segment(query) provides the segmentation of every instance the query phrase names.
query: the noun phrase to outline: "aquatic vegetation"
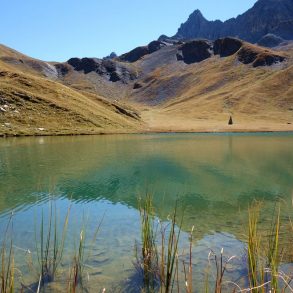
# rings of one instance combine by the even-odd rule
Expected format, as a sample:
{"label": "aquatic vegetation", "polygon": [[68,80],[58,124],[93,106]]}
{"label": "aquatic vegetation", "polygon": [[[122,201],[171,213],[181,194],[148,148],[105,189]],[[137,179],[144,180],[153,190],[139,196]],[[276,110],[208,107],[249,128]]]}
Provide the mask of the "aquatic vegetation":
{"label": "aquatic vegetation", "polygon": [[156,242],[157,227],[156,229],[155,224],[155,219],[153,213],[152,199],[151,195],[146,195],[144,200],[140,199],[140,204],[139,211],[140,209],[141,227],[141,239],[142,243],[141,254],[141,261],[137,258],[138,264],[142,267],[143,279],[143,287],[146,292],[153,292],[158,285],[160,281],[159,268],[159,261],[158,250]]}
{"label": "aquatic vegetation", "polygon": [[166,293],[171,292],[174,287],[175,283],[179,286],[178,274],[179,270],[178,244],[181,231],[182,218],[178,226],[177,225],[177,211],[178,205],[176,201],[175,207],[169,222],[167,224],[155,219],[152,202],[152,197],[148,194],[144,199],[140,199],[141,232],[142,240],[142,245],[141,256],[136,255],[137,262],[135,268],[142,269],[143,281],[142,292],[157,292]]}
{"label": "aquatic vegetation", "polygon": [[[56,205],[53,206],[52,202],[50,202],[49,211],[49,217],[46,224],[45,222],[43,210],[42,212],[40,228],[39,235],[36,231],[36,248],[38,263],[39,264],[38,273],[40,280],[40,284],[43,285],[46,283],[54,281],[58,268],[62,260],[64,248],[68,225],[70,211],[70,207],[69,207],[66,215],[64,221],[62,230],[59,228],[60,224],[58,220]],[[40,246],[37,244],[40,243]]]}
{"label": "aquatic vegetation", "polygon": [[[233,268],[232,261],[240,256],[235,255],[226,257],[223,249],[218,254],[212,249],[207,257],[208,269],[200,284],[195,283],[198,278],[198,271],[194,271],[193,251],[195,228],[191,229],[189,233],[185,233],[184,237],[188,237],[187,250],[179,251],[179,240],[181,248],[182,240],[182,217],[178,218],[178,200],[176,203],[173,212],[167,217],[167,221],[161,221],[155,215],[152,195],[147,195],[139,201],[141,241],[136,244],[136,257],[135,268],[140,277],[140,285],[127,288],[127,292],[161,293],[180,292],[213,292],[217,293],[232,292],[250,292],[254,293],[277,292],[284,293],[293,291],[291,284],[293,277],[290,272],[285,274],[282,270],[283,247],[280,241],[282,233],[281,208],[277,207],[271,217],[271,222],[268,228],[265,221],[261,226],[262,216],[262,204],[256,201],[248,208],[248,214],[246,246],[246,262],[247,276],[242,275],[243,282],[232,280],[226,273]],[[34,266],[33,259],[31,266],[36,274],[35,283],[28,287],[21,283],[20,290],[26,290],[36,292],[52,290],[45,284],[63,282],[68,293],[83,292],[91,292],[89,276],[87,268],[93,258],[91,252],[96,243],[97,238],[104,216],[97,224],[93,234],[89,236],[88,223],[84,214],[78,240],[75,244],[71,262],[64,261],[64,251],[68,249],[67,232],[70,225],[69,217],[71,208],[69,207],[63,221],[59,220],[56,205],[50,201],[48,217],[42,212],[39,227],[36,226],[36,258],[39,266]],[[13,293],[20,285],[15,283],[14,246],[11,238],[13,227],[12,218],[10,218],[3,237],[0,255],[1,259],[0,276],[1,293]],[[69,270],[64,269],[64,264],[69,265]],[[289,221],[290,228],[293,223]]]}
{"label": "aquatic vegetation", "polygon": [[[178,226],[178,230],[176,231],[177,212],[178,204],[176,201],[175,208],[173,214],[171,218],[170,227],[170,231],[168,235],[168,239],[167,252],[166,257],[163,250],[161,256],[162,262],[161,266],[163,270],[163,264],[167,265],[161,273],[162,283],[162,288],[161,292],[169,293],[174,285],[175,278],[178,284],[178,255],[178,244],[180,236],[182,223],[182,217]],[[162,242],[162,248],[165,243],[165,233],[166,229],[161,228]],[[163,259],[166,258],[166,260]]]}
{"label": "aquatic vegetation", "polygon": [[84,279],[84,273],[86,265],[86,262],[90,259],[91,255],[91,249],[96,241],[98,233],[102,224],[104,216],[99,222],[91,240],[90,244],[87,235],[86,222],[84,218],[81,230],[80,231],[78,244],[75,249],[74,255],[69,270],[69,274],[67,291],[71,293],[75,293],[78,288],[81,288],[82,292],[86,290]]}
{"label": "aquatic vegetation", "polygon": [[264,276],[264,265],[263,261],[260,256],[261,254],[261,245],[260,236],[258,233],[257,228],[259,216],[260,208],[259,204],[255,205],[249,208],[248,213],[248,229],[247,252],[247,257],[248,277],[250,286],[252,293],[264,292],[264,287],[259,287],[265,283]]}
{"label": "aquatic vegetation", "polygon": [[15,276],[14,259],[13,242],[12,237],[11,235],[9,240],[9,237],[8,232],[13,230],[13,228],[12,215],[11,215],[8,222],[4,235],[3,240],[1,246],[0,256],[1,260],[0,273],[0,292],[3,293],[13,293],[15,288]]}
{"label": "aquatic vegetation", "polygon": [[193,242],[192,244],[193,238],[194,226],[193,226],[190,233],[189,238],[189,261],[187,265],[184,260],[183,262],[184,274],[185,280],[185,284],[187,293],[192,293],[192,283],[193,285],[192,278],[192,250]]}
{"label": "aquatic vegetation", "polygon": [[278,282],[279,266],[280,260],[279,243],[280,221],[280,206],[279,208],[276,217],[272,221],[271,231],[270,232],[268,236],[268,240],[267,259],[267,266],[270,270],[271,280],[271,286],[272,290],[277,291],[278,291]]}
{"label": "aquatic vegetation", "polygon": [[[210,292],[221,293],[231,289],[231,292],[250,292],[254,293],[275,292],[293,292],[290,286],[292,280],[292,276],[288,276],[279,269],[281,258],[279,238],[280,232],[280,206],[275,216],[272,216],[271,226],[266,234],[258,228],[259,224],[262,204],[259,202],[255,202],[248,208],[247,239],[247,280],[249,287],[242,289],[240,285],[228,279],[224,280],[225,274],[229,265],[238,256],[225,257],[223,248],[218,256],[212,249],[208,256],[209,265],[204,283],[204,292]],[[194,286],[194,280],[192,254],[194,226],[192,228],[189,237],[189,250],[187,256],[189,261],[183,260],[181,266],[178,248],[178,244],[182,225],[176,226],[177,203],[168,224],[157,221],[155,217],[152,202],[152,197],[148,195],[140,206],[142,245],[141,257],[137,256],[137,262],[136,267],[142,270],[143,277],[142,292],[155,292],[166,293],[174,291],[180,292],[183,288],[188,293],[195,292],[199,289]],[[210,279],[211,273],[215,281],[213,286]]]}

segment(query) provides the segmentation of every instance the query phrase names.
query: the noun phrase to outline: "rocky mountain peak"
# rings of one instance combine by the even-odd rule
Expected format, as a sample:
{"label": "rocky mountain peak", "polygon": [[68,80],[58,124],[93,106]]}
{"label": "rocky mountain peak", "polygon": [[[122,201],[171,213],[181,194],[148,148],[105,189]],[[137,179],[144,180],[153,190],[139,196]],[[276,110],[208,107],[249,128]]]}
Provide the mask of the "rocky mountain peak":
{"label": "rocky mountain peak", "polygon": [[189,17],[187,21],[180,26],[177,33],[173,38],[180,39],[188,39],[203,38],[213,40],[218,38],[230,36],[237,37],[250,42],[256,43],[263,37],[268,34],[273,34],[280,38],[287,40],[293,40],[293,0],[258,0],[252,8],[235,18],[232,18],[224,22],[218,20],[214,21],[207,21],[199,10],[195,10]]}

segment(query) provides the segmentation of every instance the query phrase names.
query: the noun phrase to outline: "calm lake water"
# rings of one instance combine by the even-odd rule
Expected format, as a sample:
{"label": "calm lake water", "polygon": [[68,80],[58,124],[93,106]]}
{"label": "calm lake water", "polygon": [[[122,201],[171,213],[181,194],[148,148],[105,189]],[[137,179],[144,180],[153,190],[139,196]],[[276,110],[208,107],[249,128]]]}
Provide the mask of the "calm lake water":
{"label": "calm lake water", "polygon": [[[277,200],[282,202],[282,220],[293,215],[290,205],[293,194],[293,134],[174,134],[62,137],[12,138],[0,140],[0,231],[2,235],[12,211],[13,213],[13,238],[18,269],[22,271],[23,279],[26,283],[34,282],[27,265],[28,248],[33,256],[36,250],[35,242],[36,226],[40,221],[42,213],[46,216],[52,200],[58,212],[58,218],[62,226],[67,209],[71,206],[66,251],[62,265],[66,273],[74,245],[78,240],[82,223],[86,222],[86,229],[90,239],[102,217],[103,221],[96,242],[87,261],[87,270],[91,291],[97,292],[105,287],[110,292],[125,285],[125,281],[135,281],[133,264],[135,243],[140,243],[140,222],[138,208],[138,197],[144,195],[148,192],[153,194],[156,217],[164,222],[173,210],[177,197],[180,206],[179,215],[183,215],[183,232],[180,244],[181,250],[188,247],[188,231],[195,225],[194,240],[194,271],[198,273],[198,280],[203,279],[200,275],[207,264],[209,248],[219,253],[222,247],[227,256],[235,255],[239,256],[232,274],[235,280],[245,272],[241,266],[245,252],[244,236],[247,219],[247,207],[255,199],[263,201],[263,223],[270,220]],[[54,292],[62,291],[62,284],[55,284]]]}

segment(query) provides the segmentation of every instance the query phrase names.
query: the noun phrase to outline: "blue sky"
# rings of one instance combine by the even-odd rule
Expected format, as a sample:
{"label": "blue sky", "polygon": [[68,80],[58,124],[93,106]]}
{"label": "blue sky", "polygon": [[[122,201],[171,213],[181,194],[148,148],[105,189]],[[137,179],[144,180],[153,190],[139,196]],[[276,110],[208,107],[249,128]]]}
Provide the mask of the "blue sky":
{"label": "blue sky", "polygon": [[0,43],[4,44],[33,57],[49,61],[65,61],[71,57],[103,57],[114,51],[119,55],[140,45],[144,45],[157,38],[162,34],[174,35],[181,23],[186,21],[189,15],[196,9],[200,9],[205,17],[210,20],[220,19],[225,20],[242,13],[252,6],[257,0],[223,0],[219,1],[213,0],[150,0],[144,1],[136,0],[19,0],[0,0]]}

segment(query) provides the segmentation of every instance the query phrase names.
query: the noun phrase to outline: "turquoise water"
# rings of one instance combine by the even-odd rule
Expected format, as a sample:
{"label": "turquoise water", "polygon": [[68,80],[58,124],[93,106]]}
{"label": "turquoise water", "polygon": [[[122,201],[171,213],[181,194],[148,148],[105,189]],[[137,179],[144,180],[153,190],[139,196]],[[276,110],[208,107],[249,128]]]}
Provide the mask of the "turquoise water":
{"label": "turquoise water", "polygon": [[[210,248],[219,251],[223,248],[227,255],[239,255],[239,263],[246,247],[243,242],[244,226],[247,220],[247,206],[255,199],[263,201],[264,222],[270,220],[276,200],[286,203],[282,211],[282,218],[287,219],[293,213],[290,204],[293,193],[293,134],[272,134],[173,134],[61,137],[12,138],[0,140],[0,230],[4,230],[13,210],[13,234],[16,254],[19,259],[18,269],[26,271],[27,249],[33,254],[35,250],[36,223],[39,223],[42,212],[46,217],[50,201],[55,203],[59,219],[61,224],[69,206],[71,207],[68,240],[70,248],[65,255],[64,268],[68,264],[73,245],[78,239],[81,227],[86,217],[88,234],[93,234],[98,223],[104,217],[92,254],[87,261],[89,278],[94,291],[106,287],[109,292],[133,277],[134,246],[135,242],[140,242],[140,226],[137,199],[147,192],[153,193],[155,212],[158,219],[165,222],[173,209],[177,198],[181,208],[178,216],[184,215],[181,249],[187,245],[188,231],[195,225],[194,242],[194,270],[200,272],[205,265]],[[244,272],[239,265],[234,274],[235,278]],[[53,291],[58,291],[58,284]]]}

